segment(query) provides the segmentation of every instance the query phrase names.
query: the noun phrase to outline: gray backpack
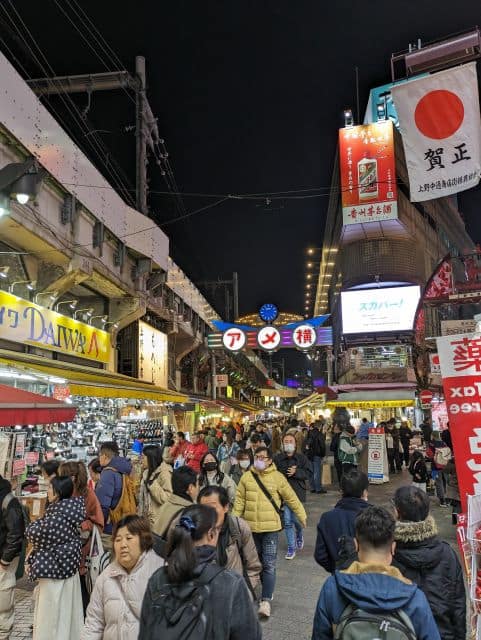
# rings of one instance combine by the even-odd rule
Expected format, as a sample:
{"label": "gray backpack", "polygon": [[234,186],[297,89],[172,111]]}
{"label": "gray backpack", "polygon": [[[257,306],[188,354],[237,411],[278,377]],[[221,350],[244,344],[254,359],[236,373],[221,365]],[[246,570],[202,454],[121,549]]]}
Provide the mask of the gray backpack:
{"label": "gray backpack", "polygon": [[334,640],[418,640],[410,618],[401,610],[383,611],[372,613],[367,612],[359,608],[350,603],[344,610],[335,631]]}

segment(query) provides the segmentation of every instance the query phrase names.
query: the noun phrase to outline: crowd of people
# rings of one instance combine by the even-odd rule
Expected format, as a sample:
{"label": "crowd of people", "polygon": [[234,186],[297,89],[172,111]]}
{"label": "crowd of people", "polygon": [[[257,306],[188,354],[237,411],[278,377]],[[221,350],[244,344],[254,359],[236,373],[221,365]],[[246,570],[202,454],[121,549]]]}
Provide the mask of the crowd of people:
{"label": "crowd of people", "polygon": [[269,619],[274,596],[280,535],[285,536],[286,560],[292,561],[304,548],[307,492],[324,493],[324,461],[328,450],[333,456],[341,497],[333,509],[323,513],[318,523],[314,559],[330,575],[321,590],[313,619],[312,639],[377,637],[373,630],[397,629],[398,636],[383,634],[384,639],[407,637],[425,640],[464,640],[466,632],[466,601],[461,566],[453,549],[439,538],[427,491],[426,456],[431,459],[439,502],[444,503],[453,460],[445,454],[449,436],[425,432],[426,455],[407,455],[411,433],[403,433],[394,422],[386,424],[386,446],[395,470],[404,464],[412,475],[413,483],[396,490],[390,509],[369,504],[369,482],[364,467],[369,422],[363,420],[356,434],[345,411],[335,412],[329,432],[321,419],[306,428],[294,420],[252,424],[250,428],[232,424],[191,434],[176,433],[175,440],[143,447],[139,482],[133,478],[131,461],[121,455],[115,442],[102,442],[98,457],[86,465],[77,461],[43,463],[42,474],[49,493],[45,514],[31,523],[7,480],[0,479],[0,639],[10,637],[14,620],[14,588],[23,562],[29,578],[35,582],[33,640],[139,640],[195,638],[214,640],[257,640],[263,636],[259,619]]}

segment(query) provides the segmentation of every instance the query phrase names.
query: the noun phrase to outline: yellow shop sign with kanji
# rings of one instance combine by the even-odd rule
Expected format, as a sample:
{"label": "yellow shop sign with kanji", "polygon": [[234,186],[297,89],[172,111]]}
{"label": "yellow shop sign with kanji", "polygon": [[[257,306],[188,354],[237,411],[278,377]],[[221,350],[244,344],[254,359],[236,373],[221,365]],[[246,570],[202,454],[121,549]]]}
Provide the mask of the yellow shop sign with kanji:
{"label": "yellow shop sign with kanji", "polygon": [[111,347],[110,337],[108,333],[82,322],[73,319],[3,291],[0,291],[0,338],[62,353],[105,363],[109,362]]}

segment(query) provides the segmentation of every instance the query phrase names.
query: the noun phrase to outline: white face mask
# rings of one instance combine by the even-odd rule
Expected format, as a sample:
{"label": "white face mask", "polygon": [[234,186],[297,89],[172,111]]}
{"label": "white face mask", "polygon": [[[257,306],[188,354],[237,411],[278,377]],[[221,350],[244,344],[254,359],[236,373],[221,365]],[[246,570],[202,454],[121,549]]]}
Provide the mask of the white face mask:
{"label": "white face mask", "polygon": [[296,447],[294,444],[290,443],[286,443],[285,445],[284,443],[284,451],[287,453],[294,453],[296,449]]}
{"label": "white face mask", "polygon": [[250,461],[244,459],[239,461],[239,466],[243,469],[247,469],[250,465]]}

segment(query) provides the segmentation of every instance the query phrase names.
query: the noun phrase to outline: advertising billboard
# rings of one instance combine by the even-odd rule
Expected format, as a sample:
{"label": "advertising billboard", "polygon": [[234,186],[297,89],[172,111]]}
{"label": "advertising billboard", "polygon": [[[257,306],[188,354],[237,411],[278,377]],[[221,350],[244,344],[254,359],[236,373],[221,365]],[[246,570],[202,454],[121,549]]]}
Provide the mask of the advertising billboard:
{"label": "advertising billboard", "polygon": [[342,199],[343,225],[361,224],[397,218],[397,194],[394,151],[393,126],[391,121],[383,121],[370,124],[342,128],[339,132],[339,153]]}
{"label": "advertising billboard", "polygon": [[142,321],[139,321],[139,371],[138,376],[141,380],[152,383],[163,388],[168,388],[168,339],[166,334],[154,328]]}
{"label": "advertising billboard", "polygon": [[341,292],[341,302],[343,329],[344,334],[409,331],[413,329],[413,323],[420,296],[420,286],[413,286],[354,290]]}

